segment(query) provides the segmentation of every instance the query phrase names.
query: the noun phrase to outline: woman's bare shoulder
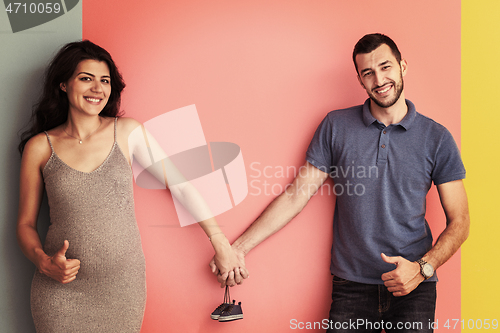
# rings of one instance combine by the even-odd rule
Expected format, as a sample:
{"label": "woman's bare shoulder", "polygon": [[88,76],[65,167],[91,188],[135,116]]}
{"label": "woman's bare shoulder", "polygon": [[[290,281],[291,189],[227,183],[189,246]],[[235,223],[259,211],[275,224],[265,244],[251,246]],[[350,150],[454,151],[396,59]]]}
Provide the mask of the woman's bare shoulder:
{"label": "woman's bare shoulder", "polygon": [[42,132],[36,135],[29,139],[24,148],[23,153],[23,159],[29,159],[33,163],[40,165],[45,164],[50,157],[52,153],[46,134]]}
{"label": "woman's bare shoulder", "polygon": [[43,132],[34,136],[28,140],[25,146],[24,151],[36,152],[51,151],[49,142],[47,137],[45,133]]}
{"label": "woman's bare shoulder", "polygon": [[136,128],[142,125],[142,124],[133,118],[129,117],[119,117],[117,123],[117,128],[120,132],[124,133],[129,134]]}
{"label": "woman's bare shoulder", "polygon": [[136,129],[141,127],[142,125],[141,123],[133,118],[127,117],[119,117],[117,123],[117,133],[119,141],[126,142],[128,143],[131,133]]}

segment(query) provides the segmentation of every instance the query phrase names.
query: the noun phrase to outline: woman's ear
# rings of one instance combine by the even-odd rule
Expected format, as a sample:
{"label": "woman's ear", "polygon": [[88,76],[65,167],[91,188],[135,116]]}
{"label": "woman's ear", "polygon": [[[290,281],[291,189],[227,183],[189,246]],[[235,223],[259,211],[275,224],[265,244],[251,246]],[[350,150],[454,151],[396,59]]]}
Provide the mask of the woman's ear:
{"label": "woman's ear", "polygon": [[65,92],[66,92],[66,84],[64,83],[60,83],[60,89]]}

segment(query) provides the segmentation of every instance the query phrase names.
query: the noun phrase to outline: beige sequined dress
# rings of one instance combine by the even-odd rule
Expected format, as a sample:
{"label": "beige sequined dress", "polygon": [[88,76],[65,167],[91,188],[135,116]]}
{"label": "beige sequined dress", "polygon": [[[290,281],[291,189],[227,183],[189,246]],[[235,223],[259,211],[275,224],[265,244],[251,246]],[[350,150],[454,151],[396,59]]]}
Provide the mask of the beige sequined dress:
{"label": "beige sequined dress", "polygon": [[50,209],[50,224],[43,250],[51,256],[62,247],[64,240],[68,240],[70,244],[66,257],[81,260],[81,267],[75,280],[67,284],[62,284],[36,271],[32,282],[31,297],[31,307],[36,329],[38,333],[113,332],[140,332],[145,307],[146,297],[145,262],[138,228],[135,217],[133,194],[133,175],[127,160],[116,142],[116,119],[115,122],[115,141],[107,158],[97,169],[89,173],[78,171],[65,164],[54,151],[48,134],[46,134],[53,153],[42,171]]}

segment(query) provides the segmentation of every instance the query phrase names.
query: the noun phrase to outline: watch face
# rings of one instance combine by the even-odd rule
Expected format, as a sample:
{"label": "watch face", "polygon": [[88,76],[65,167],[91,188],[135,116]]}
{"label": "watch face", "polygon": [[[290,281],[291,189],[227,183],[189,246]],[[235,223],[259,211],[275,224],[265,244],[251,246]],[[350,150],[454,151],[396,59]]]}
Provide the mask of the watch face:
{"label": "watch face", "polygon": [[423,266],[423,273],[424,273],[426,277],[430,277],[432,276],[434,272],[432,271],[434,271],[431,265],[429,264],[427,264]]}

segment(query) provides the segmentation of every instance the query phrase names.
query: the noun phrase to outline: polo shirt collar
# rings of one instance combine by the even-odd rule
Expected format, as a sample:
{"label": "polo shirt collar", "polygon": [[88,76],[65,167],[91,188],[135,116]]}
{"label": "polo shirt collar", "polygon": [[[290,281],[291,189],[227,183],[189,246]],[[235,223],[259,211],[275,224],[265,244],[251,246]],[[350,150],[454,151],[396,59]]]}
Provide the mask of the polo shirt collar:
{"label": "polo shirt collar", "polygon": [[[407,99],[405,99],[408,109],[407,113],[403,119],[398,123],[393,125],[398,125],[408,130],[411,126],[416,115],[416,111],[415,107],[413,103]],[[367,127],[375,122],[379,124],[383,124],[379,122],[376,118],[374,118],[370,111],[370,98],[368,98],[363,105],[363,122]]]}

